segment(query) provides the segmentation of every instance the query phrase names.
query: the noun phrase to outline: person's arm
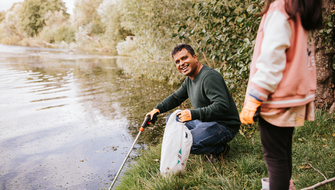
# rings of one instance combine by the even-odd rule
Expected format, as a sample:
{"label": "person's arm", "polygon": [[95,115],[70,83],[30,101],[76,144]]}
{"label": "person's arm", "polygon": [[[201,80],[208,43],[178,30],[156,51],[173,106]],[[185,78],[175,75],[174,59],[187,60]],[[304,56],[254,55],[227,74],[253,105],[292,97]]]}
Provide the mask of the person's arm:
{"label": "person's arm", "polygon": [[166,112],[178,106],[188,98],[187,90],[184,83],[186,82],[184,80],[184,82],[180,88],[169,96],[162,101],[161,103],[157,104],[156,108],[162,113]]}
{"label": "person's arm", "polygon": [[223,77],[219,74],[210,74],[204,78],[203,85],[205,87],[204,89],[206,96],[211,103],[211,104],[205,107],[190,110],[191,112],[192,120],[198,119],[202,121],[213,121],[218,118],[226,114],[229,110],[230,106],[228,93],[230,93],[226,87],[225,84]]}
{"label": "person's arm", "polygon": [[286,66],[286,50],[290,47],[291,31],[290,25],[285,15],[278,11],[274,11],[268,15],[265,21],[264,28],[264,37],[261,46],[261,51],[260,55],[256,61],[256,66],[257,70],[249,82],[251,83],[249,91],[246,98],[246,102],[240,114],[240,119],[242,123],[247,124],[251,124],[255,122],[254,118],[256,113],[262,102],[267,100],[269,94],[274,92],[278,85],[282,79],[284,70]]}
{"label": "person's arm", "polygon": [[248,94],[259,100],[265,101],[270,93],[273,93],[277,87],[283,76],[283,71],[286,66],[286,50],[290,47],[291,31],[290,25],[285,15],[279,11],[275,11],[268,14],[263,28],[264,32],[264,36],[261,47],[261,52],[256,62],[256,66],[257,70],[250,80],[251,84],[251,88]]}

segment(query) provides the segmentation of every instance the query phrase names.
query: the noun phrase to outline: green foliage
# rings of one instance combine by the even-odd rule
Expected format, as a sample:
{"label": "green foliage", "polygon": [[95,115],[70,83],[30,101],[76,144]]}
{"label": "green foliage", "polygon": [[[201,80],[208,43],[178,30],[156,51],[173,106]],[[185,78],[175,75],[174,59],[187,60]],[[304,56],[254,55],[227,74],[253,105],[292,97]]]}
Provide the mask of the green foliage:
{"label": "green foliage", "polygon": [[255,16],[259,10],[257,5],[262,6],[263,0],[244,1],[240,0],[234,1],[204,0],[170,1],[161,1],[151,0],[147,1],[141,0],[126,0],[121,2],[122,15],[121,19],[123,27],[131,31],[136,37],[136,50],[132,53],[136,58],[134,61],[136,66],[133,66],[132,73],[139,76],[143,75],[151,79],[163,81],[167,81],[172,84],[178,83],[182,82],[183,76],[178,73],[174,66],[170,53],[174,46],[181,43],[188,43],[194,47],[201,62],[210,66],[221,72],[234,98],[238,103],[243,101],[245,88],[248,81],[249,71],[249,65],[251,62],[254,42],[260,20],[260,18]]}
{"label": "green foliage", "polygon": [[199,54],[203,54],[207,61],[207,64],[213,68],[221,72],[235,100],[239,103],[243,102],[244,93],[249,75],[249,64],[251,63],[254,43],[261,18],[256,16],[259,11],[258,5],[263,3],[263,0],[243,1],[245,0],[229,1],[212,0],[208,1],[199,1],[192,6],[198,9],[198,13],[196,17],[185,16],[186,24],[177,23],[178,32],[172,36],[189,39],[196,42],[197,46],[197,50]]}
{"label": "green foliage", "polygon": [[1,11],[0,14],[0,23],[5,19],[6,13],[5,11]]}
{"label": "green foliage", "polygon": [[105,30],[100,21],[96,20],[93,21],[87,25],[89,29],[90,33],[97,34],[104,33]]}
{"label": "green foliage", "polygon": [[326,48],[327,53],[335,53],[334,45],[335,43],[335,10],[332,10],[329,14],[325,13],[328,11],[325,9],[323,9],[323,22],[324,26],[323,29],[322,29],[318,31],[321,36],[322,41],[322,45]]}
{"label": "green foliage", "polygon": [[54,40],[57,42],[60,42],[65,41],[66,43],[70,43],[75,41],[75,29],[65,24],[63,24],[57,28],[54,36]]}
{"label": "green foliage", "polygon": [[121,19],[123,15],[121,9],[120,10],[121,6],[120,7],[121,2],[118,0],[104,0],[100,5],[98,9],[98,14],[100,15],[102,23],[105,29],[105,31],[104,36],[108,45],[114,50],[118,43],[123,41],[128,36],[133,36],[133,35],[130,30],[126,30],[125,28],[121,26]]}
{"label": "green foliage", "polygon": [[68,43],[74,42],[75,40],[75,28],[71,26],[69,22],[68,23],[68,18],[64,15],[62,10],[51,12],[50,10],[44,15],[44,19],[45,25],[42,30],[39,34],[39,37],[44,41],[50,43],[58,43],[64,41]]}
{"label": "green foliage", "polygon": [[85,29],[88,33],[89,35],[92,34],[97,34],[104,33],[105,29],[101,21],[101,18],[97,11],[99,7],[103,0],[79,0],[75,2],[75,7],[73,11],[74,13],[73,18],[74,16],[73,22],[75,26],[80,27],[85,27]]}
{"label": "green foliage", "polygon": [[2,12],[3,19],[1,22],[0,26],[1,30],[0,33],[0,37],[1,43],[5,44],[12,45],[16,44],[18,41],[22,40],[25,36],[21,26],[20,23],[21,20],[19,16],[22,12],[23,11],[21,3],[16,3],[7,11],[6,12]]}
{"label": "green foliage", "polygon": [[40,31],[39,35],[41,39],[42,40],[48,43],[54,43],[55,41],[54,37],[56,32],[56,29],[51,27],[45,26],[41,32]]}
{"label": "green foliage", "polygon": [[34,36],[40,32],[41,32],[44,26],[45,22],[44,17],[49,11],[53,12],[62,10],[64,15],[64,16],[69,17],[69,16],[66,12],[66,8],[64,2],[61,0],[25,0],[22,5],[23,7],[23,11],[20,16],[22,20],[21,25],[26,33],[30,36]]}
{"label": "green foliage", "polygon": [[[212,189],[261,189],[261,179],[268,176],[266,166],[264,160],[259,131],[256,131],[249,139],[239,135],[229,143],[231,147],[231,151],[223,162],[208,163],[205,155],[191,155],[188,160],[186,166],[186,171],[182,175],[165,178],[161,177],[159,171],[160,150],[162,146],[149,146],[147,150],[141,151],[142,155],[135,160],[125,172],[125,174],[118,179],[119,185],[115,188],[120,190],[127,189]],[[335,167],[333,163],[335,162],[335,155],[333,148],[335,145],[335,118],[334,114],[329,114],[323,110],[317,110],[316,115],[316,120],[313,122],[306,122],[304,127],[296,127],[293,139],[293,151],[292,149],[293,169],[292,178],[297,189],[301,189],[315,184],[324,180],[321,175],[306,164],[306,159],[329,179],[335,177]],[[331,182],[320,187],[318,189],[330,190],[335,188],[335,182]]]}
{"label": "green foliage", "polygon": [[125,0],[120,2],[120,9],[122,14],[121,23],[122,27],[132,32],[136,37],[136,50],[132,52],[132,55],[137,58],[133,60],[132,66],[133,68],[131,73],[135,76],[144,76],[152,80],[167,81],[170,83],[180,83],[183,76],[177,72],[173,63],[170,53],[174,46],[180,43],[189,41],[171,37],[175,30],[172,26],[177,22],[184,22],[184,18],[188,15],[195,16],[195,12],[192,6],[194,0],[176,1],[170,1],[164,0],[160,1],[154,0]]}

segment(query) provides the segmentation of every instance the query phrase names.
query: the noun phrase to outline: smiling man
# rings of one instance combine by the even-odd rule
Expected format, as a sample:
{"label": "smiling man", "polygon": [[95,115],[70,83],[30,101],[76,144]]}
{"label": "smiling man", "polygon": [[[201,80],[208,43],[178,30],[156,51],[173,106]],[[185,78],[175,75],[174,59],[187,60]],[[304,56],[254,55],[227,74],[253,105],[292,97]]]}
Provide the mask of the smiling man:
{"label": "smiling man", "polygon": [[191,148],[191,154],[210,154],[212,158],[224,157],[229,152],[230,148],[227,143],[234,138],[239,129],[240,125],[239,115],[235,104],[221,74],[209,67],[200,63],[197,58],[192,47],[187,44],[180,44],[174,48],[171,54],[177,68],[186,78],[179,89],[173,93],[156,106],[152,111],[147,114],[151,116],[151,120],[160,113],[166,112],[176,107],[189,98],[193,108],[184,110],[177,114],[177,118],[179,122],[184,122],[186,126],[190,129],[193,137],[193,144]]}

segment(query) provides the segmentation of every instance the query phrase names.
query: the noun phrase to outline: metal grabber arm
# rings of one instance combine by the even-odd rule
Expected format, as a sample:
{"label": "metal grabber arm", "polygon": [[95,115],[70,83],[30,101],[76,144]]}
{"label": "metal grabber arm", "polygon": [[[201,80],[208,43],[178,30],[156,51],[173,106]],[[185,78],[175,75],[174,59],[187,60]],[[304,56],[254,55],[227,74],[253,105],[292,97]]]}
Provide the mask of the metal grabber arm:
{"label": "metal grabber arm", "polygon": [[114,179],[109,189],[110,190],[111,190],[113,186],[116,181],[116,180],[122,169],[123,168],[126,161],[130,154],[138,139],[142,131],[151,123],[150,116],[149,114],[147,117],[146,115],[144,122],[142,124],[138,134],[133,143],[131,147],[122,164],[115,177],[114,178]]}

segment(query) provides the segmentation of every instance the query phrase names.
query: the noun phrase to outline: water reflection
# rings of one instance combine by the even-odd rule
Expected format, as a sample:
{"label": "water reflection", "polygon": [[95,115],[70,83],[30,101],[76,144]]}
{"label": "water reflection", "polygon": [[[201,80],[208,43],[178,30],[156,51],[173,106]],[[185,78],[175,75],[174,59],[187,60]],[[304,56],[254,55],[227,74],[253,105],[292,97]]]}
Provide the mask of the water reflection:
{"label": "water reflection", "polygon": [[[117,62],[132,64],[129,58],[124,58],[107,55],[101,55],[72,52],[65,50],[30,48],[0,45],[0,179],[2,183],[1,189],[91,189],[108,188],[112,178],[116,173],[132,143],[145,114],[149,111],[160,101],[176,89],[168,85],[144,80],[132,79],[119,68]],[[140,148],[143,143],[154,142],[158,140],[163,129],[163,117],[154,125],[145,130],[135,148]]]}

